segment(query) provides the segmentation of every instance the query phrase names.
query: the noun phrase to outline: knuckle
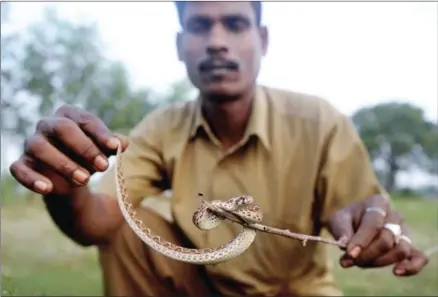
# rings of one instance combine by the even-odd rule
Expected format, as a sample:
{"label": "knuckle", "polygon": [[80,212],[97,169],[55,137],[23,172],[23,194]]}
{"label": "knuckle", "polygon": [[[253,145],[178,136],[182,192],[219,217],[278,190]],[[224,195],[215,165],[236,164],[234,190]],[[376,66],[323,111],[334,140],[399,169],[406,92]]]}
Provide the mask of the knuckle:
{"label": "knuckle", "polygon": [[379,250],[382,252],[387,252],[393,248],[394,246],[394,244],[391,238],[387,238],[383,236],[381,236],[379,247]]}
{"label": "knuckle", "polygon": [[379,240],[378,249],[380,253],[386,253],[392,249],[394,248],[394,242],[390,236],[391,235],[385,236],[382,232],[379,237]]}
{"label": "knuckle", "polygon": [[374,195],[370,197],[369,201],[373,204],[380,203],[382,199],[381,199],[380,195]]}
{"label": "knuckle", "polygon": [[383,254],[383,253],[387,253],[388,252],[392,249],[392,245],[388,242],[387,241],[383,241],[381,245],[379,247],[379,252]]}
{"label": "knuckle", "polygon": [[51,127],[49,118],[43,118],[39,120],[36,125],[36,131],[39,132],[50,131],[51,129]]}
{"label": "knuckle", "polygon": [[332,215],[329,220],[331,224],[335,223],[348,221],[349,217],[350,219],[350,214],[346,209],[342,209],[340,210],[339,210]]}
{"label": "knuckle", "polygon": [[63,115],[69,112],[72,108],[72,106],[68,104],[62,104],[55,112],[55,114],[59,115]]}
{"label": "knuckle", "polygon": [[80,124],[81,128],[85,130],[94,135],[98,135],[102,137],[110,136],[109,135],[110,131],[109,130],[102,120],[97,117],[91,113],[87,112],[84,112],[80,114]]}
{"label": "knuckle", "polygon": [[100,152],[95,145],[91,142],[90,142],[83,146],[79,153],[86,158],[88,158],[90,159],[95,157],[100,154]]}
{"label": "knuckle", "polygon": [[58,118],[54,126],[54,130],[57,135],[62,135],[66,134],[68,135],[73,132],[74,127],[74,123],[70,120],[66,118]]}
{"label": "knuckle", "polygon": [[75,165],[75,163],[64,157],[61,157],[58,162],[58,166],[59,170],[66,174],[71,175],[77,169],[77,165]]}
{"label": "knuckle", "polygon": [[45,144],[46,140],[44,137],[38,134],[34,135],[33,135],[26,139],[24,145],[24,152],[31,155],[41,149],[41,146]]}
{"label": "knuckle", "polygon": [[86,125],[93,124],[95,121],[96,123],[96,117],[92,114],[86,111],[81,111],[79,114],[79,121],[82,125]]}
{"label": "knuckle", "polygon": [[373,195],[372,198],[371,196],[367,202],[367,206],[377,206],[382,207],[387,210],[388,209],[390,209],[390,202],[387,198],[382,195]]}

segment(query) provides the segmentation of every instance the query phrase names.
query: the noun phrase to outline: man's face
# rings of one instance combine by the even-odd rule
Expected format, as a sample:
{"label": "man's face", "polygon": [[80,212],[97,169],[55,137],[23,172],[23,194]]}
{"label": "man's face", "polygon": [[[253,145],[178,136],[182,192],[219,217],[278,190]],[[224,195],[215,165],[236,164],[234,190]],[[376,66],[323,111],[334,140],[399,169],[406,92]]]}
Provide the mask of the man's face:
{"label": "man's face", "polygon": [[177,43],[179,59],[185,64],[189,78],[202,94],[215,96],[233,97],[238,96],[252,86],[258,74],[262,57],[266,53],[267,41],[267,29],[257,27],[255,12],[250,2],[216,2],[187,2],[183,15],[183,32],[178,35]]}

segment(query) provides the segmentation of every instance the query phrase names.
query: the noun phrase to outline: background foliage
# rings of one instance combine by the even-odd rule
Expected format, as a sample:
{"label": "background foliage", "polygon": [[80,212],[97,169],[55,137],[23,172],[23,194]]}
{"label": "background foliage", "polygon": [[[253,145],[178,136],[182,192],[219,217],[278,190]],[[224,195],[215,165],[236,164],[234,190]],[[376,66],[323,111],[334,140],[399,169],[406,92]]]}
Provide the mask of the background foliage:
{"label": "background foliage", "polygon": [[[63,103],[78,105],[99,116],[111,129],[125,134],[149,112],[161,105],[192,98],[193,88],[187,80],[176,82],[165,92],[157,93],[153,89],[133,87],[127,69],[119,62],[107,58],[99,33],[93,24],[76,24],[58,17],[56,11],[48,10],[43,21],[34,24],[24,32],[5,32],[2,27],[1,44],[1,78],[2,136],[19,144],[31,133],[37,120],[50,114]],[[94,249],[83,250],[75,246],[60,234],[47,215],[39,199],[27,199],[30,194],[7,173],[3,171],[1,180],[2,202],[2,295],[59,295],[63,294],[76,295],[101,294],[101,281]],[[396,206],[402,210],[413,229],[413,236],[421,247],[438,244],[436,229],[437,223],[436,199],[429,201],[414,199],[418,196],[437,198],[435,185],[423,190],[397,187],[396,176],[401,171],[416,168],[432,173],[437,173],[437,153],[438,135],[437,124],[425,119],[423,111],[417,107],[395,100],[373,106],[364,107],[351,116],[367,148],[385,187],[397,197]],[[435,257],[422,275],[405,280],[395,279],[389,270],[372,271],[342,270],[336,265],[336,275],[347,295],[432,295],[438,293],[437,282],[438,261]],[[8,3],[1,2],[2,26],[8,23]],[[338,251],[333,250],[335,260]]]}

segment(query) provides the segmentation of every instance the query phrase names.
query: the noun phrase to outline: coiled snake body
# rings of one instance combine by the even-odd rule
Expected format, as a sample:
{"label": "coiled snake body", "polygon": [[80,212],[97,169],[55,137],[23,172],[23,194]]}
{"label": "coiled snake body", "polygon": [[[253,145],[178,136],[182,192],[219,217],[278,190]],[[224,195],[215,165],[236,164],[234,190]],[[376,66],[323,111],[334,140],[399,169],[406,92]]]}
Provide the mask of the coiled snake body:
{"label": "coiled snake body", "polygon": [[[115,172],[117,195],[119,206],[124,217],[130,227],[141,240],[147,245],[156,251],[170,258],[184,262],[195,264],[214,264],[227,261],[240,255],[253,243],[256,235],[256,231],[252,229],[243,227],[243,230],[232,240],[226,244],[213,249],[208,248],[198,249],[185,248],[163,240],[162,238],[153,234],[151,230],[144,226],[142,221],[137,218],[135,210],[129,200],[122,169],[123,162],[121,144],[119,143],[116,156]],[[254,205],[253,206],[247,205],[253,202],[253,198],[249,196],[238,196],[225,201],[216,200],[209,202],[214,206],[220,209],[230,211],[247,222],[259,222],[263,219],[263,214],[259,207]],[[195,226],[202,230],[209,230],[218,226],[225,219],[208,209],[206,205],[201,203],[201,206],[193,213],[193,222]]]}

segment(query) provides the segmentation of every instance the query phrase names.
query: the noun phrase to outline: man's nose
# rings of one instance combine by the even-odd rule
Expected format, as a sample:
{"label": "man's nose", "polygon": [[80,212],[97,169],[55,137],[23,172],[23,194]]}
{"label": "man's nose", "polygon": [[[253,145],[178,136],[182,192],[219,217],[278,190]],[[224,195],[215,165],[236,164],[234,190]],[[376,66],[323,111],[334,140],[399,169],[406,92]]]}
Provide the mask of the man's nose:
{"label": "man's nose", "polygon": [[222,25],[218,24],[217,24],[211,28],[207,43],[207,52],[209,55],[222,54],[228,52],[227,37],[227,33],[225,29]]}

